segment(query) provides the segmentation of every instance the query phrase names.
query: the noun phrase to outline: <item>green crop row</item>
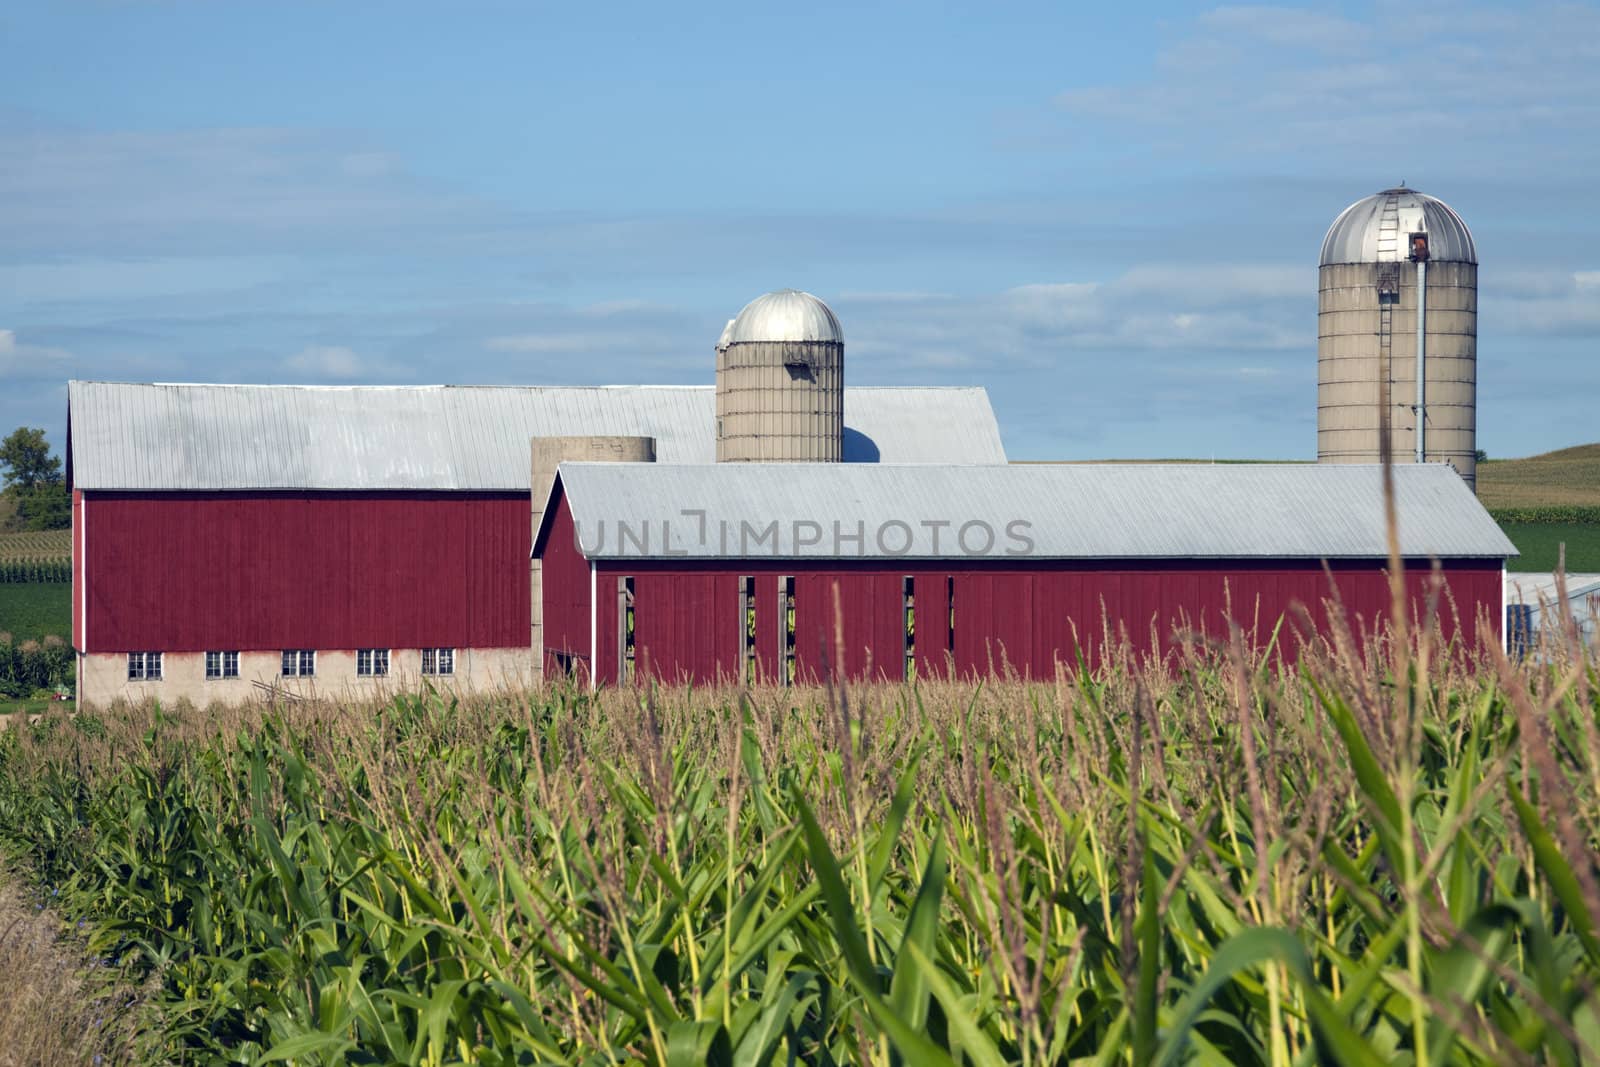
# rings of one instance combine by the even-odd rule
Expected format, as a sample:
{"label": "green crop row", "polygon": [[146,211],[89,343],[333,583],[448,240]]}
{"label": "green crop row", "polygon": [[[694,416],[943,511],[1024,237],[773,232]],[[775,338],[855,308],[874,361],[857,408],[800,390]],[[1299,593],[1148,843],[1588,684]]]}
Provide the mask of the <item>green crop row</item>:
{"label": "green crop row", "polygon": [[71,550],[71,532],[67,530],[0,533],[0,559],[37,561],[42,560],[70,560]]}
{"label": "green crop row", "polygon": [[91,948],[159,976],[172,1058],[206,1062],[600,1064],[1578,1064],[1600,1058],[1600,675],[1581,651],[1555,649],[1522,666],[1441,650],[1425,638],[1378,653],[1345,636],[1290,669],[1249,658],[1237,645],[1155,665],[1120,664],[1035,687],[1016,682],[859,690],[536,694],[525,701],[453,701],[430,693],[363,708],[299,704],[274,710],[121,709],[44,720],[0,735],[0,838],[69,916],[91,923]]}
{"label": "green crop row", "polygon": [[53,560],[32,560],[0,559],[0,584],[45,583],[70,583],[72,579],[71,561]]}
{"label": "green crop row", "polygon": [[1503,507],[1490,509],[1491,516],[1499,523],[1527,523],[1600,524],[1600,506],[1565,505],[1546,506]]}

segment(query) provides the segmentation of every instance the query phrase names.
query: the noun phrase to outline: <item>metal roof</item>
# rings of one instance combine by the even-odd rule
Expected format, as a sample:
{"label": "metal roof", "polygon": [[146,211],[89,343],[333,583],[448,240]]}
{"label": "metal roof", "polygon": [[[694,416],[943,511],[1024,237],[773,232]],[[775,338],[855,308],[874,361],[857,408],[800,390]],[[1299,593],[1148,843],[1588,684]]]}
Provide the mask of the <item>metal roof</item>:
{"label": "metal roof", "polygon": [[844,344],[843,333],[837,318],[824,302],[810,293],[791,289],[782,289],[759,297],[747,304],[724,332],[719,345],[750,342],[828,342]]}
{"label": "metal roof", "polygon": [[[1210,558],[1384,558],[1387,554],[1380,467],[1359,465],[1030,465],[999,467],[784,465],[669,465],[565,463],[558,469],[585,555],[592,559],[691,557],[704,558],[952,559],[965,557],[1059,559]],[[1516,550],[1458,475],[1445,465],[1402,465],[1394,469],[1402,553],[1410,557],[1509,557]]]}
{"label": "metal roof", "polygon": [[[657,439],[657,457],[663,463],[709,463],[715,460],[715,400],[712,386],[541,387],[369,386],[343,387],[69,382],[69,469],[75,488],[90,490],[528,490],[530,436],[644,434]],[[1007,461],[993,412],[984,388],[894,388],[846,388],[844,457],[846,462],[1003,464]]]}
{"label": "metal roof", "polygon": [[1477,254],[1470,230],[1458,214],[1441,200],[1405,187],[1396,187],[1355,202],[1339,215],[1327,231],[1321,248],[1320,265],[1401,261],[1409,258],[1406,236],[1416,232],[1428,233],[1429,260],[1477,263]]}

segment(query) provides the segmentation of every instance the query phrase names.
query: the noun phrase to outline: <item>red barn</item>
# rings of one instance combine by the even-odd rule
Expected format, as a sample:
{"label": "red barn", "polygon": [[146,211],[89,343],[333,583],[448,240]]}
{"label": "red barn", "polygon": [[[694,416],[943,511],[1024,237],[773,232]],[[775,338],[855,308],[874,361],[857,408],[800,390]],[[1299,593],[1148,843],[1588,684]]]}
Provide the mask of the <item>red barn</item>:
{"label": "red barn", "polygon": [[[542,565],[547,667],[581,672],[606,685],[645,677],[706,683],[739,678],[810,681],[839,664],[849,677],[897,680],[955,670],[962,677],[1011,669],[1026,677],[1052,677],[1057,663],[1097,657],[1108,632],[1143,650],[1166,649],[1188,631],[1224,636],[1229,611],[1259,646],[1293,604],[1305,605],[1320,626],[1333,595],[1368,629],[1386,615],[1390,602],[1381,468],[1370,466],[1252,465],[874,466],[726,464],[682,465],[562,463],[533,548]],[[1438,561],[1445,631],[1472,640],[1480,617],[1501,628],[1504,560],[1516,551],[1457,474],[1446,466],[1426,465],[1394,469],[1399,531],[1413,605],[1420,610],[1432,592],[1432,565]],[[1283,650],[1293,656],[1297,638],[1285,632]]]}
{"label": "red barn", "polygon": [[[334,695],[413,685],[423,676],[465,690],[525,685],[536,677],[529,561],[534,507],[530,492],[530,437],[620,433],[650,437],[661,463],[708,463],[716,453],[712,387],[333,387],[172,385],[72,382],[69,386],[67,473],[73,494],[73,643],[78,653],[79,698],[98,704],[119,698],[235,703],[267,689]],[[983,389],[852,388],[845,391],[844,467],[857,462],[1005,463],[998,428]]]}

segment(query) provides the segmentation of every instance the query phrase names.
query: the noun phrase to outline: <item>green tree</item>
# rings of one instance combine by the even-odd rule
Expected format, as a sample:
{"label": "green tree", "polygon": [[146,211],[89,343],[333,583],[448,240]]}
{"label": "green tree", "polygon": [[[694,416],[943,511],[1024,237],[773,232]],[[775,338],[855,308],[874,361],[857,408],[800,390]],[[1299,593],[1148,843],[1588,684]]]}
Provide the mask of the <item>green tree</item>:
{"label": "green tree", "polygon": [[65,485],[58,480],[52,483],[40,484],[29,490],[14,489],[10,491],[17,499],[15,522],[22,529],[36,531],[68,528],[71,524],[71,501]]}
{"label": "green tree", "polygon": [[43,530],[69,527],[71,522],[70,498],[62,478],[62,461],[51,454],[43,429],[20,427],[0,442],[0,469],[3,473],[6,494],[12,497],[17,505],[12,525],[29,530]]}
{"label": "green tree", "polygon": [[52,456],[43,429],[20,427],[0,443],[0,467],[4,467],[4,480],[7,489],[32,490],[41,484],[52,485],[61,482],[61,460]]}

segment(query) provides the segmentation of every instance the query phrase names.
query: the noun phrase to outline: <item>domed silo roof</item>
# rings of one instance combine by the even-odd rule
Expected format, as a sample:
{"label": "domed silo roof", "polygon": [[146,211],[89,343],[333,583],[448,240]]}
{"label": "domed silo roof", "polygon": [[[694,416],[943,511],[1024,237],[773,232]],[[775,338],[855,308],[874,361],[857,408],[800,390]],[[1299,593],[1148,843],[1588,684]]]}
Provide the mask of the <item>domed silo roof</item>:
{"label": "domed silo roof", "polygon": [[1408,235],[1420,232],[1428,234],[1428,251],[1430,261],[1477,263],[1476,249],[1470,230],[1458,214],[1441,200],[1402,186],[1385,190],[1352,204],[1337,217],[1327,232],[1321,248],[1320,265],[1408,260],[1409,256]]}
{"label": "domed silo roof", "polygon": [[824,302],[812,294],[792,289],[782,289],[759,297],[747,304],[724,332],[718,346],[752,342],[817,342],[843,344],[842,330],[836,317]]}
{"label": "domed silo roof", "polygon": [[732,333],[735,320],[730,318],[726,323],[715,346],[715,351],[720,352],[725,351],[730,343],[730,337]]}

